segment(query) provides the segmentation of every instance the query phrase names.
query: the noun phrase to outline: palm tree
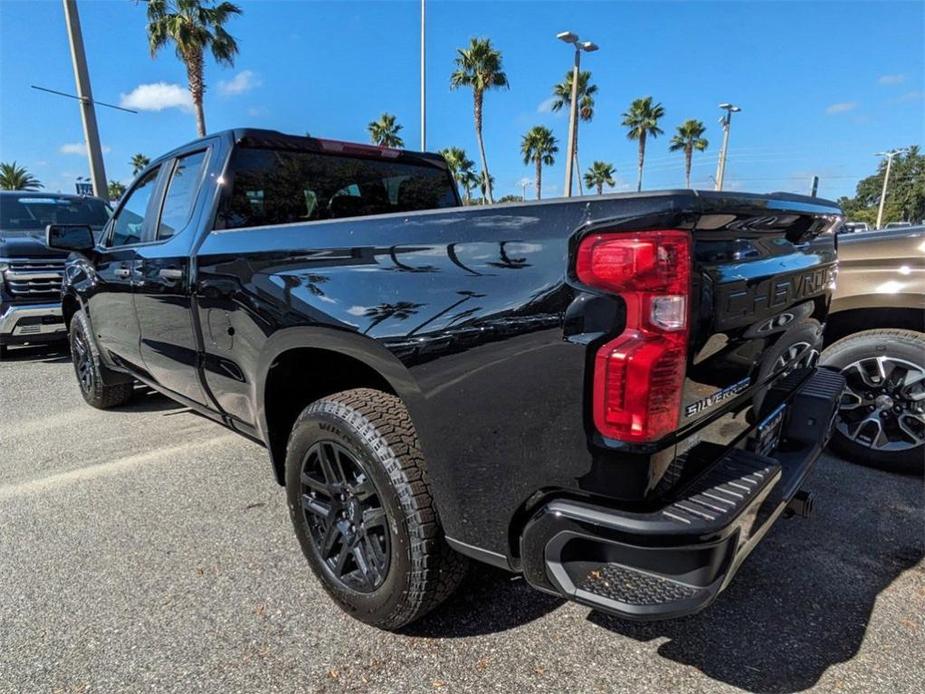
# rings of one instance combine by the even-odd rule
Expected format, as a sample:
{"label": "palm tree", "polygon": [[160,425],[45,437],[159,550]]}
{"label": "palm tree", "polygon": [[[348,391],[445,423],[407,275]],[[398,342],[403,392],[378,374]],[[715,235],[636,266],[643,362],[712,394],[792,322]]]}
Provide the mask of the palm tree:
{"label": "palm tree", "polygon": [[633,140],[637,140],[639,145],[637,191],[641,191],[646,142],[648,136],[654,138],[664,133],[658,126],[658,122],[664,115],[664,109],[660,103],[653,104],[652,96],[636,99],[632,102],[627,112],[623,114],[622,125],[628,127],[627,138]]}
{"label": "palm tree", "polygon": [[[502,68],[502,57],[500,52],[493,48],[490,39],[471,38],[468,48],[457,49],[456,70],[451,74],[450,83],[452,90],[466,85],[472,88],[474,103],[474,124],[480,153],[483,172],[489,172],[482,133],[483,111],[483,99],[485,91],[495,87],[509,87],[508,79]],[[493,203],[491,184],[491,179],[489,173],[486,195],[489,203]]]}
{"label": "palm tree", "polygon": [[[466,188],[468,200],[469,191],[476,183],[472,170],[474,166],[474,162],[468,158],[464,150],[457,147],[451,147],[441,150],[440,152],[447,164],[448,168],[457,184],[461,185]],[[464,180],[470,174],[473,178],[473,183],[467,188]]]}
{"label": "palm tree", "polygon": [[460,171],[458,180],[465,192],[465,202],[470,205],[472,201],[471,194],[476,187],[480,185],[480,178],[473,168],[469,167]]}
{"label": "palm tree", "polygon": [[133,155],[130,161],[130,164],[132,168],[132,175],[135,176],[148,166],[150,162],[150,158],[138,152],[137,154]]}
{"label": "palm tree", "polygon": [[480,189],[482,194],[481,204],[485,204],[486,199],[490,205],[494,202],[490,197],[491,193],[490,192],[494,185],[495,179],[493,175],[484,170],[477,175]]}
{"label": "palm tree", "polygon": [[188,85],[196,113],[197,131],[200,137],[206,136],[206,129],[202,102],[205,89],[203,69],[205,52],[209,49],[217,63],[232,66],[238,50],[236,40],[225,30],[224,25],[232,16],[241,14],[241,8],[230,2],[222,2],[216,5],[213,0],[147,0],[147,31],[151,56],[155,57],[159,50],[172,41],[175,45],[176,56],[186,65]]}
{"label": "palm tree", "polygon": [[584,183],[590,188],[595,186],[599,195],[603,194],[603,188],[605,184],[611,187],[615,187],[615,181],[614,177],[616,170],[612,164],[601,161],[594,161],[591,166],[584,175]]}
{"label": "palm tree", "polygon": [[542,165],[552,166],[554,162],[554,156],[558,151],[557,141],[551,130],[543,126],[534,126],[522,137],[521,151],[523,158],[524,164],[534,163],[536,168],[536,186],[537,200],[541,199],[542,171]]}
{"label": "palm tree", "polygon": [[42,183],[36,178],[25,168],[18,165],[15,160],[11,163],[0,163],[0,190],[38,190],[44,187]]}
{"label": "palm tree", "polygon": [[403,140],[397,133],[404,127],[397,123],[395,114],[383,113],[380,117],[378,121],[373,121],[368,124],[367,128],[373,143],[379,146],[394,148],[401,148],[405,146]]}
{"label": "palm tree", "polygon": [[[580,120],[587,122],[593,118],[595,105],[594,96],[598,92],[598,87],[590,83],[591,75],[590,71],[580,71],[577,85],[578,105],[578,116]],[[571,105],[571,94],[573,78],[573,70],[566,73],[565,79],[553,87],[554,100],[552,104],[552,110],[556,112]],[[573,145],[573,151],[575,168],[579,170],[578,157],[578,137],[576,128]],[[582,181],[579,177],[579,188]]]}
{"label": "palm tree", "polygon": [[708,141],[702,137],[706,129],[701,120],[689,119],[677,127],[677,133],[673,136],[669,147],[670,151],[676,151],[683,150],[685,157],[685,184],[687,188],[691,188],[690,175],[693,150],[704,151],[708,146]]}
{"label": "palm tree", "polygon": [[125,185],[118,181],[114,180],[110,180],[107,189],[107,196],[110,201],[116,201],[120,199],[125,192],[126,188]]}

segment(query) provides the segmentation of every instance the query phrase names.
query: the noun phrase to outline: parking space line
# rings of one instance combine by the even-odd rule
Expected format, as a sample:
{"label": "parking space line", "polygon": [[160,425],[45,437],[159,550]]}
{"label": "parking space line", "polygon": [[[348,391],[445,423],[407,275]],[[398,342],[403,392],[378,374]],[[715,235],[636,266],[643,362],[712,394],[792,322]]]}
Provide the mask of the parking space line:
{"label": "parking space line", "polygon": [[167,461],[189,456],[193,452],[233,441],[243,441],[240,436],[230,433],[202,441],[161,448],[111,461],[10,485],[0,486],[0,501],[19,496],[44,492],[63,484],[90,480],[105,476],[115,475],[144,464],[162,460]]}

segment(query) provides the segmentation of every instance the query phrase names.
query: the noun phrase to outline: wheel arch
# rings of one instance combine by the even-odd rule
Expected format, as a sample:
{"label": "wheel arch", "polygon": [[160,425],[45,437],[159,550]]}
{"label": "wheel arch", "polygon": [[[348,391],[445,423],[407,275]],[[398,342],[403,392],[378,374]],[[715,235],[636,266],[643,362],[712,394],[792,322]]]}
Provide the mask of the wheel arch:
{"label": "wheel arch", "polygon": [[295,327],[278,332],[269,339],[260,357],[255,396],[258,424],[262,438],[267,447],[277,482],[283,485],[286,446],[292,425],[304,407],[321,397],[345,390],[366,387],[384,391],[399,397],[408,408],[414,422],[420,420],[413,415],[420,407],[421,393],[407,368],[381,344],[363,336],[329,328]]}
{"label": "wheel arch", "polygon": [[[838,340],[860,331],[876,329],[904,329],[925,332],[925,308],[918,308],[913,305],[901,306],[860,306],[831,313],[827,319],[823,342],[826,348]],[[917,303],[922,305],[922,298],[918,296]]]}

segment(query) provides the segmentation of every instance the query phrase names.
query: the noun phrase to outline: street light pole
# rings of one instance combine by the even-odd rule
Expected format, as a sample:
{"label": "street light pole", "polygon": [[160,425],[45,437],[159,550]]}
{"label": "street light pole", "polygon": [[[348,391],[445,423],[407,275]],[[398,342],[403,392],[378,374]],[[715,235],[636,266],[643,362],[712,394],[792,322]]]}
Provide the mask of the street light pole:
{"label": "street light pole", "polygon": [[878,230],[882,228],[882,221],[889,180],[893,158],[897,155],[906,151],[903,148],[886,152],[877,153],[876,156],[884,156],[888,159],[878,208],[878,212],[876,226]]}
{"label": "street light pole", "polygon": [[88,71],[82,38],[76,0],[63,0],[66,23],[69,39],[77,92],[81,107],[81,112],[85,141],[87,146],[91,178],[95,196],[106,198],[107,194],[107,186],[101,147]]}
{"label": "street light pole", "polygon": [[740,107],[728,103],[724,103],[718,106],[726,112],[720,121],[723,128],[723,139],[717,169],[717,173],[715,179],[715,190],[719,191],[723,190],[725,172],[732,113],[741,111]]}
{"label": "street light pole", "polygon": [[557,38],[568,44],[573,44],[575,49],[570,99],[570,110],[565,182],[564,191],[565,197],[572,197],[572,183],[574,175],[574,164],[578,125],[578,87],[580,72],[580,61],[581,51],[592,52],[598,50],[598,46],[590,41],[580,41],[578,36],[571,32],[562,32],[557,34]]}
{"label": "street light pole", "polygon": [[426,54],[425,31],[425,18],[426,14],[425,5],[425,0],[421,0],[421,36],[420,51],[421,55],[420,60],[420,119],[421,123],[420,146],[421,151],[426,151]]}

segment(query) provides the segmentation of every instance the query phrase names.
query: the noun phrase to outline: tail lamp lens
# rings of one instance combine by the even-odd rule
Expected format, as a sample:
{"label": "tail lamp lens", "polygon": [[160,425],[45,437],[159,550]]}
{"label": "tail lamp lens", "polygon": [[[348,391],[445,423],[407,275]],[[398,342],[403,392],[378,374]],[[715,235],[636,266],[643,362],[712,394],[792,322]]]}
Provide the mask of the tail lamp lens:
{"label": "tail lamp lens", "polygon": [[626,304],[626,323],[622,333],[599,348],[594,361],[593,394],[593,415],[596,428],[606,437],[631,442],[648,442],[657,440],[677,428],[686,366],[688,335],[688,302],[691,275],[690,236],[683,231],[667,230],[629,233],[591,235],[582,241],[577,252],[576,273],[580,281],[591,287],[619,294]]}

